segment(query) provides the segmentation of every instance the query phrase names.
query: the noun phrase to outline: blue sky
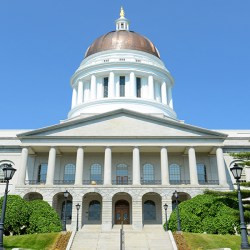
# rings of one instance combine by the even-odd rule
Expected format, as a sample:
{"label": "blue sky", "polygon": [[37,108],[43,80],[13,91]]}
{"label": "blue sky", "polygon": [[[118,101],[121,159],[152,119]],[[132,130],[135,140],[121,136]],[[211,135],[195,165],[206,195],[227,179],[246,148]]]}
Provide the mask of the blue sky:
{"label": "blue sky", "polygon": [[215,129],[250,129],[249,100],[250,86],[250,0],[180,0],[176,1],[164,0],[147,1],[143,0],[108,0],[104,1],[64,0],[45,0],[41,1],[27,0],[1,0],[0,7],[0,129],[27,129],[44,127],[55,124],[66,118],[71,104],[71,97],[70,78],[82,60],[86,49],[95,39],[103,34],[115,29],[114,21],[119,17],[120,5],[124,6],[126,16],[131,22],[130,29],[146,36],[154,43],[159,50],[163,61],[172,74],[175,80],[175,84],[173,92],[174,108],[179,118],[187,123],[206,128]]}

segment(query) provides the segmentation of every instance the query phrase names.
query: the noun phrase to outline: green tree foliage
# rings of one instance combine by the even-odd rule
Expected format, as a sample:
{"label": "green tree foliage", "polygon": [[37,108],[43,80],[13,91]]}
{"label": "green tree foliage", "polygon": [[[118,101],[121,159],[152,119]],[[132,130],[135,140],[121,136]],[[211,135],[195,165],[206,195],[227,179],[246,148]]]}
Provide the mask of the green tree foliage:
{"label": "green tree foliage", "polygon": [[[41,200],[27,201],[23,199],[17,195],[8,195],[7,199],[6,214],[5,212],[4,232],[6,236],[12,234],[14,235],[18,234],[35,233],[43,233],[56,232],[61,231],[61,222],[59,217],[54,209],[46,202]],[[3,196],[0,200],[0,208],[2,211]]]}
{"label": "green tree foliage", "polygon": [[[182,230],[186,232],[200,233],[204,232],[214,234],[234,234],[235,230],[234,228],[239,226],[238,202],[235,198],[228,197],[222,194],[221,195],[217,195],[211,194],[207,194],[199,195],[187,201],[183,202],[179,204],[179,209],[181,221]],[[169,220],[169,229],[175,231],[177,230],[177,223],[176,208],[172,213]]]}
{"label": "green tree foliage", "polygon": [[[16,195],[8,195],[7,199],[7,203],[5,216],[4,229],[6,235],[13,234],[19,234],[24,233],[26,229],[28,224],[29,216],[30,212],[26,201],[21,198],[20,196]],[[3,197],[2,196],[0,200],[1,214],[2,212]]]}
{"label": "green tree foliage", "polygon": [[241,164],[244,165],[250,166],[250,152],[241,152],[239,153],[231,153],[230,155],[235,159],[237,159],[242,161],[245,162]]}
{"label": "green tree foliage", "polygon": [[46,202],[42,200],[36,200],[28,202],[29,208],[31,212],[29,219],[29,226],[27,230],[27,233],[40,233],[57,232],[61,231],[62,228],[60,219],[58,215],[54,209]]}

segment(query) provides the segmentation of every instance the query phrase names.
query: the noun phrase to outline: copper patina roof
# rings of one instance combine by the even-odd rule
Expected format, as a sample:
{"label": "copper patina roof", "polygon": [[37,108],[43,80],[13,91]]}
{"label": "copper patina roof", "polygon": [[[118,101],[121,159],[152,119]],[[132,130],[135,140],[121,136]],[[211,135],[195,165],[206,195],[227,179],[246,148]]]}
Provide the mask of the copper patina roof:
{"label": "copper patina roof", "polygon": [[137,50],[145,52],[153,55],[159,58],[160,58],[160,56],[156,48],[152,42],[147,38],[137,33],[132,31],[122,30],[118,30],[116,31],[112,31],[96,39],[90,46],[87,50],[85,56],[85,58],[93,54],[104,51],[109,50],[117,50],[122,49]]}

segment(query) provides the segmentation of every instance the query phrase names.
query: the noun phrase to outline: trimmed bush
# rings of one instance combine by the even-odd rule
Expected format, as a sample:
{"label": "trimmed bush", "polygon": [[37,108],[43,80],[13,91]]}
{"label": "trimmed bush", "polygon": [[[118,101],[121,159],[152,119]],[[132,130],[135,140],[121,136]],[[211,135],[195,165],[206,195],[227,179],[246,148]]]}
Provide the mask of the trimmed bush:
{"label": "trimmed bush", "polygon": [[27,203],[31,212],[29,219],[29,226],[27,230],[27,233],[42,233],[57,232],[61,231],[62,228],[60,219],[58,215],[54,209],[46,202],[42,200],[34,200]]}
{"label": "trimmed bush", "polygon": [[[181,226],[183,231],[187,232],[200,233],[204,232],[214,234],[234,234],[235,230],[234,228],[239,226],[238,204],[236,200],[228,197],[223,196],[219,196],[208,194],[203,194],[195,197],[190,200],[183,202],[179,204],[179,209],[181,221]],[[172,213],[169,220],[168,224],[170,230],[176,231],[177,227],[176,208]]]}

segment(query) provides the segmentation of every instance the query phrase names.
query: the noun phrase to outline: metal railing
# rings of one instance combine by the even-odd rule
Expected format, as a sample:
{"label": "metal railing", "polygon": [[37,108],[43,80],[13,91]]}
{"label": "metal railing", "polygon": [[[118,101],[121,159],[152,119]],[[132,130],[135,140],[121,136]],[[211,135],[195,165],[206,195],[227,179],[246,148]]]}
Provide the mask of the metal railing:
{"label": "metal railing", "polygon": [[76,182],[73,180],[54,180],[53,184],[54,183],[56,185],[72,185]]}
{"label": "metal railing", "polygon": [[121,222],[120,237],[120,250],[125,250],[125,241],[124,234],[123,225],[123,221]]}
{"label": "metal railing", "polygon": [[103,180],[83,180],[82,183],[84,185],[102,185],[103,184]]}
{"label": "metal railing", "polygon": [[42,181],[36,180],[25,180],[25,185],[44,185],[46,182],[46,180],[40,180]]}
{"label": "metal railing", "polygon": [[188,184],[190,184],[190,180],[170,180],[170,184],[173,185]]}
{"label": "metal railing", "polygon": [[115,185],[131,185],[132,184],[132,180],[112,180],[112,184]]}
{"label": "metal railing", "polygon": [[204,181],[199,181],[199,184],[202,185],[219,185],[219,180],[208,180]]}
{"label": "metal railing", "polygon": [[144,185],[161,185],[161,180],[141,180],[141,184]]}

